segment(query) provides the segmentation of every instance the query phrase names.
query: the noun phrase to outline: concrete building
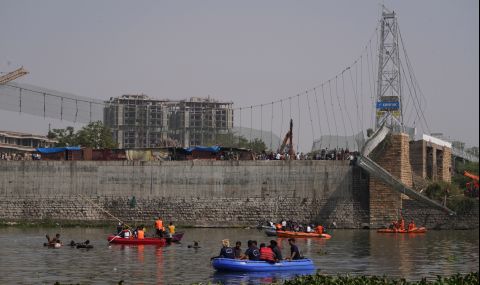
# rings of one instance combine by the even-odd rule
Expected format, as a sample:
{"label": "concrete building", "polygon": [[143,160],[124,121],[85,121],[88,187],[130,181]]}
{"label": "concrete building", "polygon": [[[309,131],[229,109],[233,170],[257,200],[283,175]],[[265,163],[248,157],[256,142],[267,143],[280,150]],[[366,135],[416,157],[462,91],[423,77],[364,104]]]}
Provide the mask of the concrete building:
{"label": "concrete building", "polygon": [[110,128],[114,139],[118,144],[120,148],[145,148],[169,146],[180,146],[185,147],[210,144],[214,143],[215,135],[228,133],[233,127],[233,102],[221,102],[208,98],[199,98],[193,97],[187,100],[174,101],[150,98],[143,94],[138,95],[125,95],[113,98],[106,102],[104,113],[104,124]]}
{"label": "concrete building", "polygon": [[45,136],[31,134],[18,132],[6,131],[0,131],[0,152],[9,153],[34,152],[36,148],[41,147],[53,147],[56,141],[49,139]]}

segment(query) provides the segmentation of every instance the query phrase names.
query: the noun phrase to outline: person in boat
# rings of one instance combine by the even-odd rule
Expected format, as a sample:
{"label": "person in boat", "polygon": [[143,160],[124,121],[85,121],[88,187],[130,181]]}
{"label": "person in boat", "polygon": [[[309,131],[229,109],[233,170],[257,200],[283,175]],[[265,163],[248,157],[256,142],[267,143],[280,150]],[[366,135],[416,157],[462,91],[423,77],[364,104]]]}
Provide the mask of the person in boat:
{"label": "person in boat", "polygon": [[173,222],[170,222],[168,228],[170,234],[173,235],[175,234],[175,225],[173,225]]}
{"label": "person in boat", "polygon": [[278,245],[278,243],[274,240],[270,240],[270,247],[275,255],[275,259],[277,260],[281,260],[283,259],[282,255],[281,250]]}
{"label": "person in boat", "polygon": [[244,254],[244,259],[254,260],[256,261],[260,260],[260,253],[258,248],[257,247],[257,241],[253,240],[249,240],[248,243],[248,247]]}
{"label": "person in boat", "polygon": [[324,227],[322,225],[318,225],[315,229],[315,232],[318,234],[323,234],[324,232]]}
{"label": "person in boat", "polygon": [[241,246],[241,242],[239,241],[237,241],[234,249],[234,254],[236,259],[245,259],[245,257],[243,253],[242,254]]}
{"label": "person in boat", "polygon": [[142,225],[136,228],[138,229],[136,231],[137,235],[137,239],[144,239],[145,237],[145,233],[143,225]]}
{"label": "person in boat", "polygon": [[48,242],[47,245],[50,246],[57,246],[57,244],[62,245],[60,238],[60,234],[58,233],[54,236],[56,237],[50,238],[48,234],[46,236]]}
{"label": "person in boat", "polygon": [[262,244],[261,242],[259,251],[260,253],[260,259],[261,261],[265,261],[271,263],[275,263],[276,261],[275,255],[271,248],[266,246],[263,242]]}
{"label": "person in boat", "polygon": [[288,239],[288,240],[290,247],[290,256],[287,258],[285,259],[291,260],[295,260],[302,259],[301,255],[300,254],[299,250],[295,243],[295,239],[293,238]]}
{"label": "person in boat", "polygon": [[282,226],[281,223],[277,223],[275,226],[275,228],[277,231],[281,231],[282,230]]}
{"label": "person in boat", "polygon": [[121,233],[124,227],[124,225],[120,222],[119,222],[116,228],[117,234],[118,235]]}
{"label": "person in boat", "polygon": [[235,256],[234,249],[230,247],[230,243],[228,239],[224,239],[223,241],[222,239],[222,248],[221,248],[219,256],[215,257],[212,257],[212,259],[217,258],[222,258],[235,259]]}
{"label": "person in boat", "polygon": [[161,217],[157,217],[159,218],[155,221],[155,227],[157,236],[162,237],[163,237],[164,230],[165,230],[163,225],[163,221],[162,221]]}
{"label": "person in boat", "polygon": [[399,229],[402,231],[406,230],[405,229],[405,222],[403,217],[401,216],[398,222],[399,226]]}
{"label": "person in boat", "polygon": [[120,237],[124,238],[128,238],[132,237],[132,233],[128,226],[126,226],[120,235]]}
{"label": "person in boat", "polygon": [[313,232],[312,227],[309,225],[307,225],[306,230],[307,233],[309,233]]}
{"label": "person in boat", "polygon": [[287,229],[287,224],[286,220],[282,220],[281,224],[283,232],[284,231]]}
{"label": "person in boat", "polygon": [[417,228],[416,227],[416,226],[413,219],[412,219],[409,224],[408,227],[408,231],[412,231]]}

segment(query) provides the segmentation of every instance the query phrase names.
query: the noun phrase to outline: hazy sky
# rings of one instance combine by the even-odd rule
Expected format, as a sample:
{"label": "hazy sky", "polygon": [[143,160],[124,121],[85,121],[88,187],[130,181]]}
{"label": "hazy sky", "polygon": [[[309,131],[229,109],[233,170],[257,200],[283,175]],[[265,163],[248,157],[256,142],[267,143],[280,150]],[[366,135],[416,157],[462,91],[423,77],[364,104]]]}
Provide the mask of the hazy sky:
{"label": "hazy sky", "polygon": [[[171,1],[0,1],[0,71],[5,72],[24,65],[31,73],[17,81],[96,98],[103,99],[128,93],[142,93],[159,98],[182,99],[194,96],[205,97],[209,95],[217,99],[233,101],[236,107],[266,102],[297,94],[334,76],[357,57],[373,32],[379,19],[380,1]],[[475,145],[479,144],[479,4],[477,0],[450,1],[428,1],[408,0],[404,1],[384,1],[385,5],[397,12],[402,34],[418,80],[427,100],[426,116],[432,132],[442,132],[448,136]],[[72,124],[0,110],[0,130],[12,130],[44,133],[51,122],[53,128]],[[307,150],[311,144],[305,129],[306,141],[302,147]]]}

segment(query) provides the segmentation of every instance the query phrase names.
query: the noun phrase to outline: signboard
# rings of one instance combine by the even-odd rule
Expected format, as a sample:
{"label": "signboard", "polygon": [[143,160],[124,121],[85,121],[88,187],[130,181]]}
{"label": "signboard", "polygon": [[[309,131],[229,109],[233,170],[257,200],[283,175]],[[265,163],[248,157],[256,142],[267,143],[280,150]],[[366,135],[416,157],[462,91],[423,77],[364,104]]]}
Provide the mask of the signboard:
{"label": "signboard", "polygon": [[398,101],[394,102],[378,102],[376,103],[376,107],[377,109],[386,110],[398,110],[400,107],[400,105]]}

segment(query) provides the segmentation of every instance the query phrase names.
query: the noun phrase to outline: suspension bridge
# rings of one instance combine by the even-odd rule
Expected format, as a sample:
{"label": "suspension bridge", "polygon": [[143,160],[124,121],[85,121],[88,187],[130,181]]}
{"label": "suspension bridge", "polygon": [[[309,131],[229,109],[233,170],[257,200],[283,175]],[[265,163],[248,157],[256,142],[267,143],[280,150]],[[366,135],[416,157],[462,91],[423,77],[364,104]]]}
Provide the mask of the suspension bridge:
{"label": "suspension bridge", "polygon": [[[416,134],[431,134],[425,113],[427,100],[415,75],[395,13],[385,9],[371,36],[360,50],[360,54],[347,66],[342,68],[329,78],[296,94],[269,102],[261,102],[245,106],[233,107],[235,127],[246,128],[251,132],[244,135],[250,142],[254,139],[253,130],[259,130],[260,140],[270,138],[269,149],[274,151],[273,133],[278,133],[281,140],[283,134],[288,132],[289,122],[293,121],[294,131],[289,130],[291,147],[301,152],[300,145],[312,145],[312,152],[324,149],[347,149],[358,153],[355,163],[374,178],[370,186],[371,196],[383,197],[380,201],[370,203],[371,210],[378,208],[378,223],[392,220],[399,214],[395,211],[400,208],[403,195],[453,215],[451,210],[435,201],[428,198],[415,189],[412,177],[413,171],[410,165],[409,142],[414,140]],[[0,87],[0,109],[72,122],[86,123],[102,119],[106,103],[100,100],[6,80]],[[433,176],[448,180],[448,150],[436,148],[435,169],[430,171]],[[383,148],[378,157],[371,156],[379,148]],[[389,144],[385,144],[386,138],[390,138]],[[475,160],[471,156],[465,159]]]}

